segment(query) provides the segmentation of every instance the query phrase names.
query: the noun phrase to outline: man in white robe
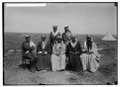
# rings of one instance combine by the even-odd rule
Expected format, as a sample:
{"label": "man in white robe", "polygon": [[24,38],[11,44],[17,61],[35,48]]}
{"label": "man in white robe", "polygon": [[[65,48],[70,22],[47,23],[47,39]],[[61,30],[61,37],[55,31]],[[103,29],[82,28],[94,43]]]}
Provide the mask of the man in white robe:
{"label": "man in white robe", "polygon": [[51,58],[52,71],[55,71],[64,70],[66,66],[66,54],[65,56],[66,47],[62,40],[62,37],[60,36],[57,37],[57,41],[53,46],[53,52]]}
{"label": "man in white robe", "polygon": [[[80,57],[82,64],[83,71],[88,70],[92,72],[98,71],[97,70],[99,66],[99,59],[100,57],[97,51],[97,47],[94,41],[93,41],[91,36],[89,35],[88,34],[87,39],[84,43],[83,48],[83,53]],[[88,43],[90,40],[90,44]]]}

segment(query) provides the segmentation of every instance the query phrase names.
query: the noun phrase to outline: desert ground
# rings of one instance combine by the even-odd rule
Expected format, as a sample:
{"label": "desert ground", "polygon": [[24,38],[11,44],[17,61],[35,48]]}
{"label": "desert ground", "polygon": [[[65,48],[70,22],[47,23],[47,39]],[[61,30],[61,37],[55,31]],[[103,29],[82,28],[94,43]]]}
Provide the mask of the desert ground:
{"label": "desert ground", "polygon": [[[109,83],[114,85],[116,83],[114,82],[118,80],[118,67],[117,62],[118,64],[117,57],[117,41],[102,41],[101,38],[105,35],[92,35],[94,40],[97,45],[99,54],[101,55],[100,62],[100,66],[96,72],[95,73],[87,72],[74,72],[64,71],[60,72],[44,71],[37,71],[33,73],[28,71],[28,70],[23,68],[20,66],[21,62],[21,44],[24,40],[24,35],[27,33],[4,33],[4,47],[3,66],[3,70],[4,77],[3,75],[4,85],[43,85],[47,84],[52,85],[59,84],[63,85],[68,84],[96,84],[103,85]],[[40,39],[41,33],[29,33],[31,36],[36,45]],[[87,35],[77,35],[78,40],[82,45],[84,41],[86,36]],[[10,51],[11,50],[13,51]]]}

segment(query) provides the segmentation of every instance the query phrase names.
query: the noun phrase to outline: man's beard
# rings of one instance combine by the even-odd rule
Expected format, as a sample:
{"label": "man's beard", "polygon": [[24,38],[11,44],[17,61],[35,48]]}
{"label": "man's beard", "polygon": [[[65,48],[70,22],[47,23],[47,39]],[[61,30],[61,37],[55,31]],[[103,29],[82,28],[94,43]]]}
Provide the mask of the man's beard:
{"label": "man's beard", "polygon": [[88,53],[89,51],[92,47],[92,42],[93,41],[89,40],[87,42]]}

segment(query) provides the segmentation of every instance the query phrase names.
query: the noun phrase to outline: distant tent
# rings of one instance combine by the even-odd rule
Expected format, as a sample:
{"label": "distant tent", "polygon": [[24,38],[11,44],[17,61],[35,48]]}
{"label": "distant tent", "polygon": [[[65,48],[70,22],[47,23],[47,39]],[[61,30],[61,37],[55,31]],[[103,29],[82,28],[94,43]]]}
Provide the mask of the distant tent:
{"label": "distant tent", "polygon": [[107,41],[116,41],[116,39],[110,34],[112,33],[107,33],[102,39],[102,40]]}

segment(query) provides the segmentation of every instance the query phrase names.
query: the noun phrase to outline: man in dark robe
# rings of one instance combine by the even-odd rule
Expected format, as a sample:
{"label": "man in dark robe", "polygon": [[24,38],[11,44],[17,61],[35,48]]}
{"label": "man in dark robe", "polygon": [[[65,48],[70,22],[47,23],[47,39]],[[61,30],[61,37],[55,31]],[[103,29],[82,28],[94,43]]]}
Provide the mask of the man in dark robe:
{"label": "man in dark robe", "polygon": [[37,65],[36,63],[37,69],[38,71],[43,70],[50,70],[51,66],[51,56],[50,58],[51,54],[51,51],[50,44],[46,42],[44,41],[46,41],[46,37],[43,35],[42,34],[41,39],[42,41],[39,42],[37,46],[37,50],[38,60]]}
{"label": "man in dark robe", "polygon": [[37,58],[35,50],[35,45],[32,41],[30,36],[28,35],[25,36],[26,42],[25,40],[22,44],[22,54],[23,60],[26,59],[30,60],[30,66],[27,68],[32,72],[34,72],[36,70],[36,66],[35,65],[37,61]]}
{"label": "man in dark robe", "polygon": [[80,43],[78,42],[75,36],[72,36],[71,39],[70,43],[67,45],[66,54],[67,55],[69,59],[68,58],[68,62],[67,69],[69,67],[70,70],[75,71],[80,71],[82,68],[80,59],[80,55],[82,52]]}
{"label": "man in dark robe", "polygon": [[51,45],[53,45],[57,39],[57,36],[61,35],[60,34],[60,32],[58,32],[58,27],[57,26],[53,26],[53,30],[54,31],[50,32],[50,41]]}

